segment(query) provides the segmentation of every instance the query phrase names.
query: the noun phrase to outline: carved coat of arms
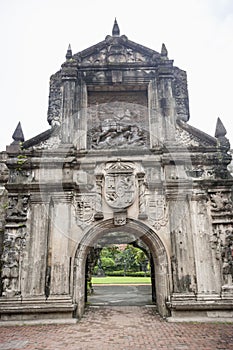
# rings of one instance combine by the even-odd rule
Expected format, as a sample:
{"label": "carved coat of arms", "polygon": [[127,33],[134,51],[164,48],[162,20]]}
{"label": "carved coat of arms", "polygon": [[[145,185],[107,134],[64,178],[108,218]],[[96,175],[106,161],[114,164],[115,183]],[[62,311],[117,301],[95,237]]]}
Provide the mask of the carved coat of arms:
{"label": "carved coat of arms", "polygon": [[117,209],[121,209],[129,207],[134,202],[135,196],[135,181],[134,168],[128,163],[118,161],[118,162],[111,164],[107,169],[105,177],[105,198],[108,205],[113,208]]}
{"label": "carved coat of arms", "polygon": [[165,207],[165,199],[163,195],[155,195],[157,196],[153,196],[149,202],[149,218],[156,230],[160,230],[161,227],[166,225],[167,221],[168,221],[167,214]]}
{"label": "carved coat of arms", "polygon": [[78,195],[76,198],[75,203],[76,219],[78,223],[88,223],[93,220],[94,215],[95,201],[95,197],[91,195]]}

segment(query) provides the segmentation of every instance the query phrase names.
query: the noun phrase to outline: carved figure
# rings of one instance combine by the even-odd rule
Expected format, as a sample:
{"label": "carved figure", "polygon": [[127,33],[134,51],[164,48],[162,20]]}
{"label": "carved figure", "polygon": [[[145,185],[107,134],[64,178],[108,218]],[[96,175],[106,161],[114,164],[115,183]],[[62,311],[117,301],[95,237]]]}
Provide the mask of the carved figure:
{"label": "carved figure", "polygon": [[129,146],[138,147],[146,147],[146,136],[144,132],[136,125],[126,125],[118,123],[110,123],[109,126],[101,127],[93,130],[89,133],[92,134],[91,147],[95,149],[106,148],[120,147],[121,148]]}
{"label": "carved figure", "polygon": [[9,197],[9,205],[7,211],[7,220],[10,221],[22,221],[26,220],[27,216],[28,204],[28,196],[22,196],[18,195],[20,196],[13,196]]}
{"label": "carved figure", "polygon": [[227,196],[220,192],[216,192],[218,193],[212,194],[211,193],[210,197],[211,202],[212,210],[217,211],[227,211],[232,209],[232,204],[231,200]]}
{"label": "carved figure", "polygon": [[233,230],[227,230],[226,233],[225,244],[222,251],[223,269],[223,276],[224,284],[228,285],[232,285],[233,283]]}
{"label": "carved figure", "polygon": [[20,293],[18,284],[20,257],[22,250],[25,246],[26,242],[26,233],[22,234],[16,236],[12,234],[7,234],[4,241],[4,247],[2,257],[2,261],[3,265],[2,269],[3,291],[3,296],[9,296],[11,297]]}

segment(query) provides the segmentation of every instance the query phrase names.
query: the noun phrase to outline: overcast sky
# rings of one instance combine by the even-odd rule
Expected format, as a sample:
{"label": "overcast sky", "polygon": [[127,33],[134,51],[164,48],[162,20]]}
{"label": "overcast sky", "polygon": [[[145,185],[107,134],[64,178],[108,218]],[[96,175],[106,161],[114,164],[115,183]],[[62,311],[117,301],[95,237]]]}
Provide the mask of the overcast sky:
{"label": "overcast sky", "polygon": [[174,65],[187,71],[189,91],[190,109],[190,124],[214,136],[217,117],[220,117],[228,131],[227,135],[233,147],[233,91],[232,87],[233,79],[233,0],[148,0],[142,1],[132,0],[100,0],[96,1],[92,0],[0,0],[0,35],[1,39],[0,72],[1,80],[0,89],[1,111],[0,150],[5,150],[5,145],[12,143],[11,137],[18,122],[20,120],[26,140],[49,128],[47,121],[47,113],[50,76],[60,69],[61,64],[65,61],[65,53],[70,42],[74,54],[105,39],[107,35],[111,34],[114,18],[117,17],[121,33],[126,35],[131,40],[160,52],[162,43],[166,44],[169,58],[174,60]]}

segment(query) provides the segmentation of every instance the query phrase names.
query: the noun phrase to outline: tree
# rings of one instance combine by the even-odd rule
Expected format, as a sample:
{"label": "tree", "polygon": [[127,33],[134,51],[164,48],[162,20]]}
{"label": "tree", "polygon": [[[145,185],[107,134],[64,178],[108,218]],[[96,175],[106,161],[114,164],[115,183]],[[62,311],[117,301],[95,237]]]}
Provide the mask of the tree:
{"label": "tree", "polygon": [[113,246],[105,247],[101,250],[100,257],[98,265],[98,268],[102,268],[104,272],[110,272],[123,270],[125,276],[127,272],[132,272],[143,271],[146,273],[148,265],[148,259],[145,253],[139,248],[135,247],[132,245],[128,244],[124,250],[120,250],[118,246]]}

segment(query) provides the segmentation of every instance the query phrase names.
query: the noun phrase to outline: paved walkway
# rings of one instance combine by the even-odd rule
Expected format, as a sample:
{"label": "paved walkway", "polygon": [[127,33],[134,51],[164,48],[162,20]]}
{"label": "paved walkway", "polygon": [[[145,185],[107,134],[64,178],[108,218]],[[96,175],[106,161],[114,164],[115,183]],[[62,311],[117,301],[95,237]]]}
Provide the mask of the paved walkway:
{"label": "paved walkway", "polygon": [[189,323],[168,323],[159,317],[155,312],[155,307],[131,306],[101,307],[93,306],[88,308],[83,318],[77,324],[24,326],[4,327],[0,327],[0,350],[94,350],[137,350],[141,349],[146,350],[157,350],[161,349],[178,350],[233,350],[233,324],[217,324],[207,323],[203,324]]}
{"label": "paved walkway", "polygon": [[101,306],[102,305],[107,306],[105,305],[118,306],[142,306],[152,304],[151,286],[150,284],[146,285],[99,285],[95,284],[94,287],[94,293],[88,297],[88,301],[93,305],[97,305]]}

